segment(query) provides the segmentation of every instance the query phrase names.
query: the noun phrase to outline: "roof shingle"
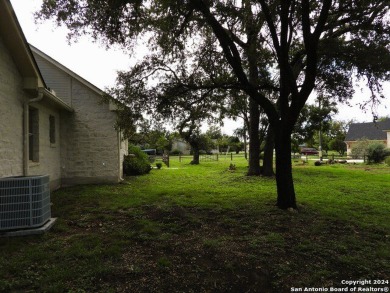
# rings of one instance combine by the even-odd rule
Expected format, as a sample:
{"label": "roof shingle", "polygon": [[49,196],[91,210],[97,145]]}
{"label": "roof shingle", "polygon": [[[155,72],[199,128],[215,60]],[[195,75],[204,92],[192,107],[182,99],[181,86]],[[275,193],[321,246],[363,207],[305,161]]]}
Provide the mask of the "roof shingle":
{"label": "roof shingle", "polygon": [[390,119],[386,119],[386,120],[374,123],[375,122],[367,123],[354,123],[350,125],[348,132],[346,136],[345,141],[355,141],[360,139],[365,138],[369,140],[386,140],[387,138],[386,130],[390,130]]}

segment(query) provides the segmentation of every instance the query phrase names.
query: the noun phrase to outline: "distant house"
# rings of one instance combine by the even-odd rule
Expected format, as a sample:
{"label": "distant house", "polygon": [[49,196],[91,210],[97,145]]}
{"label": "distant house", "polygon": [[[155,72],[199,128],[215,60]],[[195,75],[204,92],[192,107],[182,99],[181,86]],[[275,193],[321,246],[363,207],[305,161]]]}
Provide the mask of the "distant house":
{"label": "distant house", "polygon": [[0,4],[0,177],[39,175],[49,175],[52,190],[61,186],[89,183],[111,183],[120,181],[122,177],[122,165],[123,157],[127,150],[127,142],[122,139],[121,133],[115,130],[116,108],[101,102],[102,91],[87,81],[36,48],[28,45],[9,0],[2,0]]}
{"label": "distant house", "polygon": [[179,139],[174,139],[172,143],[172,151],[178,151],[182,154],[185,155],[189,155],[191,152],[191,146],[187,142],[182,139],[178,138]]}
{"label": "distant house", "polygon": [[347,155],[350,155],[354,145],[358,140],[365,139],[375,142],[383,143],[385,145],[390,149],[390,119],[386,119],[386,120],[374,123],[375,122],[365,123],[354,123],[350,125],[348,132],[345,139],[345,143],[347,144]]}
{"label": "distant house", "polygon": [[[174,139],[172,143],[172,151],[180,151],[180,153],[184,155],[188,155],[191,154],[192,149],[189,143],[184,140],[180,138],[176,138],[178,139]],[[219,154],[219,148],[218,144],[217,139],[212,139],[213,143],[215,144],[215,148],[207,151],[210,153],[213,154]]]}

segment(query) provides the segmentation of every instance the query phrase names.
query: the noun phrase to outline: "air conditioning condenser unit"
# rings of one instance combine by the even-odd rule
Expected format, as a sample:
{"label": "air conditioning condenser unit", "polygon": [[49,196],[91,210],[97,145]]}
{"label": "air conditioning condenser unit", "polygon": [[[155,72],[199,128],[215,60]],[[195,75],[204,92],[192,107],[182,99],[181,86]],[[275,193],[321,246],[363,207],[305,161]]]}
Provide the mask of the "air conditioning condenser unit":
{"label": "air conditioning condenser unit", "polygon": [[0,231],[34,228],[42,226],[51,219],[51,209],[49,179],[49,175],[43,175],[41,176],[27,176],[0,178]]}

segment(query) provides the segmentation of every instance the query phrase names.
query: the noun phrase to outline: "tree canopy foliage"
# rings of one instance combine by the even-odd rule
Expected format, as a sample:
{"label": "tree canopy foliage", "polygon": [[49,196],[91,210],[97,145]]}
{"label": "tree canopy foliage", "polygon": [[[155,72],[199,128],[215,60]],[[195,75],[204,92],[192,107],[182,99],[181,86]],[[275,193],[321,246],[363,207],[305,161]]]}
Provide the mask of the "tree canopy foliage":
{"label": "tree canopy foliage", "polygon": [[[278,193],[277,205],[282,208],[296,208],[296,204],[291,165],[291,136],[302,109],[314,90],[319,91],[325,96],[337,97],[342,100],[350,97],[353,90],[353,76],[366,79],[372,94],[370,99],[375,102],[381,95],[381,81],[389,79],[390,58],[389,49],[389,6],[387,0],[326,0],[322,1],[308,0],[226,0],[222,1],[204,0],[188,0],[184,1],[170,0],[147,1],[139,0],[114,0],[110,1],[96,0],[44,0],[39,18],[56,18],[57,23],[66,25],[73,37],[87,32],[95,38],[101,38],[109,45],[118,43],[129,49],[137,49],[138,40],[145,44],[151,53],[127,74],[120,75],[118,79],[118,90],[112,94],[119,99],[126,98],[130,104],[133,98],[138,101],[134,106],[155,105],[160,115],[174,115],[175,105],[194,106],[198,109],[207,102],[209,111],[221,104],[227,90],[240,90],[250,97],[250,109],[255,109],[255,104],[260,106],[266,115],[274,133],[276,154],[276,177]],[[160,80],[153,84],[145,81],[152,76]],[[276,93],[277,99],[270,98],[268,92]],[[205,111],[205,107],[197,113]]]}

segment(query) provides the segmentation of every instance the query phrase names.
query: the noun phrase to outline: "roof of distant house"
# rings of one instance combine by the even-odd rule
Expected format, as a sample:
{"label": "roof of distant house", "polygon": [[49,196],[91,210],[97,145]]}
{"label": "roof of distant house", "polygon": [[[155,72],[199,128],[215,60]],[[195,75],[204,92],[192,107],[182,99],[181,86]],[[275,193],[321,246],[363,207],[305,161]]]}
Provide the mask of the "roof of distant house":
{"label": "roof of distant house", "polygon": [[348,132],[346,136],[345,141],[354,141],[365,138],[369,140],[386,140],[387,136],[386,131],[390,131],[390,119],[385,119],[387,120],[377,122],[363,123],[354,123],[350,125]]}

